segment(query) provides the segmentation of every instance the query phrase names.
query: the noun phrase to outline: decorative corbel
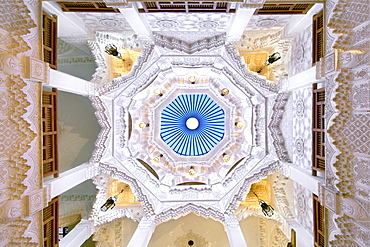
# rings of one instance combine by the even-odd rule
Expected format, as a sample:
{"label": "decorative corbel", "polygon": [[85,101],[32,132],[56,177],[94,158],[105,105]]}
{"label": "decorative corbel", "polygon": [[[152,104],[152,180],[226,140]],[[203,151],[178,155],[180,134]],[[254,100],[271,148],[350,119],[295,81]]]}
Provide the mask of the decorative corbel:
{"label": "decorative corbel", "polygon": [[24,79],[28,79],[37,82],[41,82],[44,84],[49,84],[50,82],[50,69],[49,64],[35,58],[27,56],[26,55],[23,59],[23,61],[24,67],[22,72],[22,76]]}

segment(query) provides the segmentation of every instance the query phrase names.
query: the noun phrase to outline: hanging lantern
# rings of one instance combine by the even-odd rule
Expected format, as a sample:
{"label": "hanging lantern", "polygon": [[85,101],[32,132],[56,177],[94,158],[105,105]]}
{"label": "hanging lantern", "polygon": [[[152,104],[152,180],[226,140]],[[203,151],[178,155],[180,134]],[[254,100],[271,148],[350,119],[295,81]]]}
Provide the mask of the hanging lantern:
{"label": "hanging lantern", "polygon": [[124,191],[122,189],[120,193],[114,196],[108,198],[106,202],[101,206],[101,211],[105,212],[110,209],[113,209],[115,207],[115,203],[118,199],[119,194],[120,194]]}
{"label": "hanging lantern", "polygon": [[275,62],[281,58],[281,56],[279,52],[276,52],[272,54],[268,57],[268,61],[267,59],[265,63],[267,65],[269,65]]}
{"label": "hanging lantern", "polygon": [[259,198],[255,192],[252,192],[255,194],[259,201],[259,205],[261,206],[263,214],[266,216],[270,217],[273,216],[274,212],[274,208],[266,203],[265,201],[259,199]]}
{"label": "hanging lantern", "polygon": [[118,53],[117,47],[113,44],[108,44],[107,46],[106,44],[105,51],[106,53],[113,56],[118,58],[124,60],[122,57],[121,53],[119,51]]}

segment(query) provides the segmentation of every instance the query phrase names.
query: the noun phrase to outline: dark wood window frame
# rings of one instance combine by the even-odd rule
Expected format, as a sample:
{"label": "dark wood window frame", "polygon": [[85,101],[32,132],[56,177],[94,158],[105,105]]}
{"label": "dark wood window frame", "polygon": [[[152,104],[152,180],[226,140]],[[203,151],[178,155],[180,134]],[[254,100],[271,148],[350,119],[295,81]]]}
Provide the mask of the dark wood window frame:
{"label": "dark wood window frame", "polygon": [[313,212],[314,238],[314,246],[317,247],[324,247],[325,245],[325,207],[321,205],[320,201],[319,201],[317,196],[313,193]]}
{"label": "dark wood window frame", "polygon": [[43,156],[43,177],[47,177],[52,175],[57,178],[59,174],[58,172],[59,168],[58,159],[58,140],[57,117],[57,107],[57,89],[53,87],[52,91],[43,91],[42,98],[42,135],[43,142],[42,146]]}
{"label": "dark wood window frame", "polygon": [[119,10],[115,8],[109,7],[107,7],[105,2],[101,1],[89,2],[77,2],[79,1],[73,2],[64,2],[60,1],[62,2],[56,2],[62,7],[62,11],[67,12],[119,12]]}
{"label": "dark wood window frame", "polygon": [[306,14],[311,8],[314,4],[308,3],[280,3],[276,4],[268,3],[269,4],[264,4],[262,8],[256,10],[255,13],[257,15],[285,15],[302,14]]}
{"label": "dark wood window frame", "polygon": [[59,197],[54,197],[47,207],[43,209],[43,239],[44,247],[55,247],[59,246]]}
{"label": "dark wood window frame", "polygon": [[49,63],[49,66],[54,69],[57,69],[57,18],[56,16],[52,16],[50,15],[45,12],[43,12],[43,17],[42,21],[43,27],[43,57],[45,62]]}
{"label": "dark wood window frame", "polygon": [[187,12],[185,13],[194,12],[218,12],[231,13],[235,12],[235,9],[230,9],[231,5],[231,2],[187,2],[184,1],[180,2],[141,2],[143,8],[138,10],[141,12],[147,13],[156,12]]}
{"label": "dark wood window frame", "polygon": [[325,173],[325,88],[319,88],[318,90],[316,82],[313,86],[313,93],[312,116],[312,175],[316,176],[318,172]]}
{"label": "dark wood window frame", "polygon": [[323,58],[324,50],[324,16],[323,11],[322,11],[317,14],[313,16],[312,31],[312,65],[314,65],[319,61],[322,56]]}

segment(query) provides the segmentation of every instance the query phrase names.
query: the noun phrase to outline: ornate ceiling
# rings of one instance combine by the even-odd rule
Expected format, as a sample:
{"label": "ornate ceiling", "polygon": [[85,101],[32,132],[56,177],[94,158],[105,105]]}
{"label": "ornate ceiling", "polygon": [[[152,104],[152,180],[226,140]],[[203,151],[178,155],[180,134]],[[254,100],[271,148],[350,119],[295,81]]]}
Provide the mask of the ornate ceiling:
{"label": "ornate ceiling", "polygon": [[[238,207],[247,194],[251,185],[281,168],[281,161],[288,159],[284,142],[280,137],[280,124],[282,116],[279,112],[284,107],[287,95],[278,93],[279,85],[267,80],[255,73],[249,73],[233,46],[210,39],[211,48],[203,48],[192,54],[167,55],[172,51],[170,47],[163,46],[157,50],[157,45],[147,44],[130,73],[117,78],[95,89],[95,96],[91,96],[100,124],[103,128],[97,141],[93,161],[99,164],[99,171],[102,175],[100,180],[95,181],[99,191],[93,214],[98,224],[124,215],[128,217],[133,213],[124,208],[108,217],[98,210],[109,193],[109,185],[112,179],[129,184],[144,212],[140,216],[153,216],[158,223],[192,212],[221,221]],[[199,126],[189,127],[185,122],[192,117],[197,117]],[[209,121],[195,109],[205,108],[204,114],[219,120],[215,122]],[[188,144],[191,138],[198,138],[199,144]],[[229,90],[228,95],[221,92],[225,88]],[[237,121],[244,123],[236,126]],[[201,147],[199,143],[208,147]]]}

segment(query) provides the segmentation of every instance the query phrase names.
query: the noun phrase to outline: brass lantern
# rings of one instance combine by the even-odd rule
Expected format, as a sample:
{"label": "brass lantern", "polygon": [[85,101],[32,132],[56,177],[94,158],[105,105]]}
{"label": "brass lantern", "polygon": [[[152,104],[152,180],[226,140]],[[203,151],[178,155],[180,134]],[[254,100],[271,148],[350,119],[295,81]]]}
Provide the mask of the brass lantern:
{"label": "brass lantern", "polygon": [[118,58],[124,60],[120,52],[118,52],[117,47],[113,44],[108,44],[107,46],[106,44],[105,51],[106,53],[113,56]]}
{"label": "brass lantern", "polygon": [[259,201],[259,205],[261,206],[263,214],[266,216],[270,217],[273,216],[274,212],[274,208],[266,203],[265,201],[259,199],[259,198],[255,192],[252,192],[255,194]]}

